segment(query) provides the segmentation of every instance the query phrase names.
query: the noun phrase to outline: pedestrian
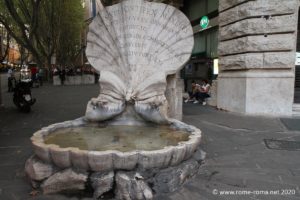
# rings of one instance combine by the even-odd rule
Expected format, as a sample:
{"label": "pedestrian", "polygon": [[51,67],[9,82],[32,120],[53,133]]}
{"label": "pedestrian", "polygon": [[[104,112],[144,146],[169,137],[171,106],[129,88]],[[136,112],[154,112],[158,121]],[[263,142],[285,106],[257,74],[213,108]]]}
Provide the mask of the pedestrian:
{"label": "pedestrian", "polygon": [[64,85],[65,78],[66,74],[66,72],[65,68],[62,68],[59,72],[59,76],[61,81],[61,85]]}
{"label": "pedestrian", "polygon": [[79,66],[76,70],[76,74],[78,75],[82,75],[82,71],[80,67]]}
{"label": "pedestrian", "polygon": [[37,68],[34,66],[33,66],[30,68],[31,72],[31,78],[33,82],[36,82],[36,80]]}
{"label": "pedestrian", "polygon": [[38,73],[38,78],[40,79],[38,79],[40,83],[40,87],[41,86],[43,85],[44,71],[42,68],[39,68]]}
{"label": "pedestrian", "polygon": [[58,74],[58,69],[59,68],[55,67],[51,70],[54,70],[52,72],[54,76]]}
{"label": "pedestrian", "polygon": [[13,85],[14,77],[14,73],[12,68],[9,68],[7,73],[8,87],[8,92],[12,92],[13,90]]}

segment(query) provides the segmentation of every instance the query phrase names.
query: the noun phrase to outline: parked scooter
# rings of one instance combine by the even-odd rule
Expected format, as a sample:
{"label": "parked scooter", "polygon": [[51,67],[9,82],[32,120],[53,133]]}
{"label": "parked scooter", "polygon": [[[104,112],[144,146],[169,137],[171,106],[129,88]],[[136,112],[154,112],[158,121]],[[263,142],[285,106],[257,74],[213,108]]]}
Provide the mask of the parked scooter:
{"label": "parked scooter", "polygon": [[31,93],[31,88],[30,90],[31,83],[30,74],[28,69],[22,69],[21,71],[21,75],[20,80],[16,85],[14,89],[13,100],[14,104],[17,106],[20,111],[25,112],[30,112],[31,108],[31,107],[36,101],[36,99],[33,99]]}

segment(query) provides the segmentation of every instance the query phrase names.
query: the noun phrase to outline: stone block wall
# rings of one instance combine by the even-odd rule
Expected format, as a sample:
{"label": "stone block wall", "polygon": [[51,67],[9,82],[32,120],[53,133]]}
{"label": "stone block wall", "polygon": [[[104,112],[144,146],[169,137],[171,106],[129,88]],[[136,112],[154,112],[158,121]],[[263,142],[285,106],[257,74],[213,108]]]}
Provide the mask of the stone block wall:
{"label": "stone block wall", "polygon": [[219,0],[219,47],[218,51],[219,55],[220,73],[218,79],[218,107],[227,110],[241,113],[271,115],[290,115],[292,112],[292,108],[294,93],[294,68],[297,33],[298,9],[299,4],[298,0]]}
{"label": "stone block wall", "polygon": [[207,103],[208,105],[216,107],[217,105],[217,86],[218,82],[217,80],[213,80],[210,88],[210,98],[207,99]]}

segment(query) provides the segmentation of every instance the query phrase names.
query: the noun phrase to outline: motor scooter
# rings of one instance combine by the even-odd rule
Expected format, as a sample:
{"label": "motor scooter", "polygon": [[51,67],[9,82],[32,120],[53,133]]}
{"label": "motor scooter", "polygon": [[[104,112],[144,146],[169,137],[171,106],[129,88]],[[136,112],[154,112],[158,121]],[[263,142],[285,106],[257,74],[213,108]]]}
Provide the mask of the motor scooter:
{"label": "motor scooter", "polygon": [[32,98],[31,91],[30,87],[32,83],[32,79],[28,78],[30,74],[29,75],[28,69],[22,69],[21,72],[20,82],[19,80],[13,90],[13,101],[20,111],[25,112],[27,113],[31,111],[31,107],[36,101],[36,99]]}
{"label": "motor scooter", "polygon": [[16,85],[14,89],[13,100],[14,104],[17,106],[20,111],[28,113],[31,109],[31,107],[36,101],[36,99],[32,98],[30,87],[30,82],[19,81]]}

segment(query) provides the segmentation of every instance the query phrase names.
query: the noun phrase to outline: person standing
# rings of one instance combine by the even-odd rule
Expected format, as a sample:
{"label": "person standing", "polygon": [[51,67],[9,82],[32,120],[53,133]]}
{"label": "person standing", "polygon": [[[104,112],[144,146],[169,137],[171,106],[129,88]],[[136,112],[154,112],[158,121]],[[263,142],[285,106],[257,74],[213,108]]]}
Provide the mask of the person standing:
{"label": "person standing", "polygon": [[66,74],[66,72],[65,68],[62,68],[59,72],[60,79],[61,81],[61,85],[64,85],[65,78]]}
{"label": "person standing", "polygon": [[41,87],[43,85],[44,71],[42,68],[39,68],[38,72],[38,76],[40,85]]}
{"label": "person standing", "polygon": [[9,68],[7,73],[8,87],[8,92],[12,92],[13,90],[13,82],[14,78],[13,69],[11,68]]}
{"label": "person standing", "polygon": [[36,80],[37,68],[34,66],[33,66],[30,68],[31,72],[31,78],[34,83]]}

